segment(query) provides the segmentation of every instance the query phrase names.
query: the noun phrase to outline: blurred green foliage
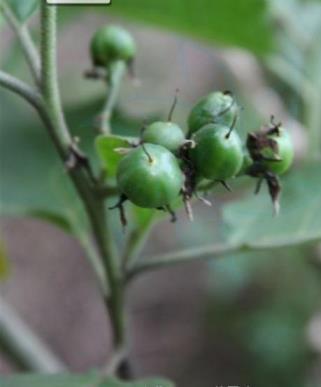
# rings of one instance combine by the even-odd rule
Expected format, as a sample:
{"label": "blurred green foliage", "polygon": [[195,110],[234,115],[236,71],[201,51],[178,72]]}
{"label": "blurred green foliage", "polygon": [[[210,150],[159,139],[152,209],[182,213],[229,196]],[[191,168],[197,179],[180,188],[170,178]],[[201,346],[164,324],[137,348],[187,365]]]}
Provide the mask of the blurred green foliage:
{"label": "blurred green foliage", "polygon": [[273,45],[273,31],[271,21],[268,15],[268,2],[264,0],[197,0],[138,0],[134,1],[130,0],[123,0],[121,1],[115,1],[111,7],[106,9],[109,12],[114,12],[122,16],[126,16],[144,23],[152,25],[157,25],[194,37],[210,42],[214,42],[223,45],[244,47],[257,54],[264,54],[272,49]]}
{"label": "blurred green foliage", "polygon": [[10,271],[10,267],[5,247],[2,241],[0,239],[0,281],[6,278],[7,278],[8,275]]}
{"label": "blurred green foliage", "polygon": [[45,375],[23,375],[1,378],[1,387],[57,387],[59,386],[64,387],[87,387],[90,385],[99,385],[96,387],[173,387],[174,385],[170,382],[164,379],[156,378],[133,382],[124,382],[114,379],[109,379],[104,382],[99,383],[100,380],[98,376],[93,373],[86,376],[66,375],[47,376]]}
{"label": "blurred green foliage", "polygon": [[281,211],[280,216],[274,218],[269,197],[265,188],[260,193],[254,197],[252,192],[247,194],[245,198],[239,200],[225,206],[223,217],[227,225],[226,234],[228,243],[233,244],[243,244],[249,247],[258,248],[266,248],[311,242],[313,242],[321,239],[321,202],[320,197],[314,192],[321,192],[321,184],[320,163],[317,162],[312,164],[308,164],[296,170],[290,172],[288,176],[282,178],[282,182],[283,190],[281,200]]}
{"label": "blurred green foliage", "polygon": [[229,257],[220,261],[214,261],[210,263],[211,271],[209,286],[211,290],[207,315],[207,325],[213,341],[219,336],[223,342],[230,343],[235,349],[242,365],[242,370],[231,367],[230,371],[241,383],[263,387],[289,387],[298,386],[302,387],[307,385],[307,376],[314,359],[313,352],[309,347],[306,337],[306,328],[316,309],[320,308],[321,284],[321,266],[314,260],[313,250],[306,248],[292,249],[277,249],[272,255],[270,251],[243,254]]}
{"label": "blurred green foliage", "polygon": [[40,4],[39,0],[22,0],[24,1],[18,0],[0,0],[7,3],[19,21],[20,20],[21,22],[25,22],[32,14],[37,8]]}

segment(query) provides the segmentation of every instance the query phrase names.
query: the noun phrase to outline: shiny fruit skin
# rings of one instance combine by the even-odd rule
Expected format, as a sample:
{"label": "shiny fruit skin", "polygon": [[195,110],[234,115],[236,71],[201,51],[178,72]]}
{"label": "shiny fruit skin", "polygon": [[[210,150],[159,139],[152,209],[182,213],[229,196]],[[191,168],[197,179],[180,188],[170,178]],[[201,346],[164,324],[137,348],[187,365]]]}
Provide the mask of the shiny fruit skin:
{"label": "shiny fruit skin", "polygon": [[[212,123],[224,125],[230,127],[233,123],[238,113],[238,105],[234,102],[233,97],[229,94],[218,91],[211,93],[199,100],[197,104],[193,108],[190,113],[188,120],[189,136],[207,124]],[[226,113],[222,114],[223,110]]]}
{"label": "shiny fruit skin", "polygon": [[251,157],[247,151],[245,150],[243,150],[243,160],[242,165],[239,171],[238,172],[237,176],[242,176],[246,174],[247,174],[248,170],[253,166],[253,161]]}
{"label": "shiny fruit skin", "polygon": [[121,160],[118,167],[117,176],[118,185],[120,192],[128,197],[135,205],[145,208],[160,208],[171,204],[178,196],[183,185],[184,177],[180,169],[178,162],[173,154],[162,146],[153,144],[145,144],[144,146],[152,160],[149,159],[142,146],[134,149]]}
{"label": "shiny fruit skin", "polygon": [[176,152],[183,143],[185,139],[184,133],[178,125],[172,122],[167,122],[157,121],[147,126],[143,133],[142,138],[143,142],[150,143],[160,145],[173,152]]}
{"label": "shiny fruit skin", "polygon": [[285,173],[289,169],[293,162],[294,156],[294,148],[291,137],[287,130],[282,127],[278,128],[279,133],[268,136],[277,142],[277,151],[276,153],[269,149],[263,150],[262,153],[265,157],[269,157],[274,158],[276,155],[282,160],[278,161],[263,161],[268,170],[278,175]]}
{"label": "shiny fruit skin", "polygon": [[93,37],[90,45],[92,59],[95,66],[106,67],[111,61],[122,60],[128,62],[134,58],[136,53],[136,45],[131,35],[124,29],[118,26],[104,26],[97,31]]}
{"label": "shiny fruit skin", "polygon": [[241,169],[243,162],[243,151],[241,141],[237,133],[232,131],[227,139],[229,127],[215,124],[208,124],[194,134],[193,139],[196,144],[195,148],[191,150],[191,156],[198,174],[205,178],[212,180],[224,180],[235,176]]}

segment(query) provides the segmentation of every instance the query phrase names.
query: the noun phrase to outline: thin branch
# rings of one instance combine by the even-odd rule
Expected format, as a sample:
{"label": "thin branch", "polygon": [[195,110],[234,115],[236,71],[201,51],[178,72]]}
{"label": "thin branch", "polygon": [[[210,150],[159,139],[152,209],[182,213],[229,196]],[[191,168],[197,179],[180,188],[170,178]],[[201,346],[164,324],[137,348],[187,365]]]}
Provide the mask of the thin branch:
{"label": "thin branch", "polygon": [[108,284],[106,281],[105,270],[101,259],[94,245],[90,235],[85,231],[83,231],[80,227],[78,231],[76,227],[75,233],[78,238],[80,244],[84,250],[93,270],[96,275],[99,286],[102,294],[107,297],[109,293]]}
{"label": "thin branch", "polygon": [[154,223],[152,218],[151,220],[143,229],[139,227],[135,227],[129,234],[126,243],[122,256],[121,261],[124,269],[126,270],[126,267],[131,265],[133,266],[139,257],[139,255],[145,244],[146,240],[148,236],[152,230]]}
{"label": "thin branch", "polygon": [[20,24],[12,11],[5,1],[1,1],[0,7],[3,11],[4,15],[12,29],[16,34],[19,40],[22,49],[36,84],[40,87],[41,79],[41,65],[39,53],[33,41],[28,28],[26,24]]}
{"label": "thin branch", "polygon": [[38,110],[40,109],[44,109],[44,106],[42,96],[35,90],[30,86],[24,82],[13,76],[5,72],[0,70],[0,85],[6,88],[19,95],[26,100],[33,106]]}
{"label": "thin branch", "polygon": [[204,260],[216,257],[221,257],[225,255],[237,252],[244,251],[248,250],[247,246],[239,245],[216,244],[203,247],[193,248],[156,256],[150,259],[145,259],[142,261],[138,262],[129,269],[128,274],[128,281],[134,277],[138,274],[146,271],[150,271],[179,264],[193,261]]}
{"label": "thin branch", "polygon": [[72,140],[66,124],[62,107],[58,83],[57,64],[56,51],[57,53],[57,44],[56,40],[57,30],[56,22],[57,14],[56,6],[47,6],[44,0],[41,5],[41,47],[42,69],[42,89],[45,101],[47,103],[53,120],[61,143],[65,148],[69,148],[72,144]]}
{"label": "thin branch", "polygon": [[122,61],[116,61],[109,66],[109,72],[107,80],[108,86],[106,98],[101,114],[99,118],[100,124],[100,128],[101,132],[107,134],[111,132],[110,122],[113,110],[115,106],[119,93],[120,85],[126,68],[126,64]]}
{"label": "thin branch", "polygon": [[18,315],[4,300],[0,298],[0,347],[3,347],[9,355],[18,365],[24,369],[37,372],[50,373],[57,373],[65,371],[66,368],[60,359],[57,358],[26,324]]}
{"label": "thin branch", "polygon": [[35,90],[27,84],[11,75],[7,73],[0,70],[0,85],[17,94],[23,98],[28,102],[35,108],[45,125],[48,129],[51,137],[56,146],[59,153],[64,160],[67,155],[67,151],[60,142],[48,111],[44,101],[41,95]]}

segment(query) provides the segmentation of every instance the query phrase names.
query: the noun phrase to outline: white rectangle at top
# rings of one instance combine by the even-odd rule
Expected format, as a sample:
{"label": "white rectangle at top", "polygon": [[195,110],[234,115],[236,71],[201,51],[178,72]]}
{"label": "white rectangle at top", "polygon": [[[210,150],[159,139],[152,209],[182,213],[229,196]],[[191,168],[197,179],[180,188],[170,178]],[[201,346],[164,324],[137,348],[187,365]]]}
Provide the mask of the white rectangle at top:
{"label": "white rectangle at top", "polygon": [[67,5],[82,5],[86,4],[88,5],[103,4],[107,5],[111,3],[111,0],[46,0],[47,2],[47,4],[54,5],[64,4]]}

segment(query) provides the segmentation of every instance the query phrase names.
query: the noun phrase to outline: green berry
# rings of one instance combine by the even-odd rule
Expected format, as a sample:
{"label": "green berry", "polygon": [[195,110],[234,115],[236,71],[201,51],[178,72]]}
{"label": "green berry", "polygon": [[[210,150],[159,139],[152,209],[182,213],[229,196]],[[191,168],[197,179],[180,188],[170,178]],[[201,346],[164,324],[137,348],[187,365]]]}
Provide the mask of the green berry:
{"label": "green berry", "polygon": [[203,98],[194,106],[189,115],[188,120],[189,136],[190,136],[204,126],[210,123],[221,124],[230,127],[234,124],[238,113],[238,107],[230,93],[217,91],[211,93]]}
{"label": "green berry", "polygon": [[247,151],[243,150],[243,160],[241,168],[238,173],[238,176],[241,176],[247,173],[248,169],[253,165],[253,161],[251,157]]}
{"label": "green berry", "polygon": [[183,143],[185,139],[184,134],[182,130],[178,125],[170,121],[166,122],[158,121],[147,126],[142,135],[142,140],[147,143],[158,144],[175,153]]}
{"label": "green berry", "polygon": [[184,176],[174,155],[162,146],[153,144],[145,144],[144,147],[140,146],[129,153],[119,163],[117,174],[117,180],[120,191],[123,194],[136,205],[145,208],[159,208],[169,206],[178,196],[183,185],[184,180]]}
{"label": "green berry", "polygon": [[93,37],[91,43],[91,54],[94,65],[104,67],[108,65],[111,61],[122,60],[128,62],[134,58],[136,53],[136,45],[131,35],[124,29],[118,26],[104,26],[97,31]]}
{"label": "green berry", "polygon": [[191,158],[195,165],[196,171],[203,177],[212,180],[224,180],[234,176],[240,171],[243,163],[243,151],[241,141],[237,133],[233,131],[230,133],[229,127],[215,124],[208,124],[194,134],[193,139],[196,144],[195,148],[191,150]]}
{"label": "green berry", "polygon": [[262,155],[267,158],[275,158],[276,156],[281,160],[277,161],[264,161],[264,163],[270,172],[280,175],[284,173],[289,169],[293,162],[294,156],[294,149],[292,141],[290,135],[286,129],[280,126],[277,133],[270,134],[269,138],[273,139],[277,144],[277,151],[275,152],[270,148],[262,149]]}

